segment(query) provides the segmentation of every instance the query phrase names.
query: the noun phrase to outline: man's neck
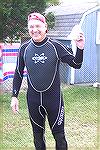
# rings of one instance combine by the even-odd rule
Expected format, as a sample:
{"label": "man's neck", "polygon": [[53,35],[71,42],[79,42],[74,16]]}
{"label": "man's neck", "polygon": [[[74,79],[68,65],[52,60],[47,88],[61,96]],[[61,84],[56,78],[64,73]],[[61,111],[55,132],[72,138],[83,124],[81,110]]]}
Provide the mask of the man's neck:
{"label": "man's neck", "polygon": [[38,46],[42,45],[46,42],[48,38],[46,37],[39,42],[35,41],[32,39],[34,44]]}

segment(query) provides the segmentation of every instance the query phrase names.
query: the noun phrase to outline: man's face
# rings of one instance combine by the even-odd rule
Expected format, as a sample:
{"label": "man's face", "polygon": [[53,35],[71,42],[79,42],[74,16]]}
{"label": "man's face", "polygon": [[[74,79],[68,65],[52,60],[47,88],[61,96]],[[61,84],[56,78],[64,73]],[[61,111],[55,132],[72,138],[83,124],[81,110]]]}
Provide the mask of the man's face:
{"label": "man's face", "polygon": [[44,23],[39,20],[31,20],[28,22],[28,26],[29,34],[35,42],[39,42],[44,41],[42,40],[46,37],[46,33],[47,27],[46,23]]}

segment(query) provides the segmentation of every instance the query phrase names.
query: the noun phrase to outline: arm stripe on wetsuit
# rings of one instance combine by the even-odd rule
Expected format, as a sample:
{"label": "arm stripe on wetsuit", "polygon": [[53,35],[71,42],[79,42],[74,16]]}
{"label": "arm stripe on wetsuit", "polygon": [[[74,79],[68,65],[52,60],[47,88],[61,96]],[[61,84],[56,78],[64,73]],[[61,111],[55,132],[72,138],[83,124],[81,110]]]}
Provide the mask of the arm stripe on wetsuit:
{"label": "arm stripe on wetsuit", "polygon": [[55,46],[52,42],[48,41],[48,43],[50,43],[53,47],[55,51],[57,58],[59,59],[57,51]]}
{"label": "arm stripe on wetsuit", "polygon": [[28,47],[31,43],[31,41],[27,46],[24,51],[24,57],[23,55],[24,59],[24,63],[25,61],[25,59],[26,51]]}
{"label": "arm stripe on wetsuit", "polygon": [[[19,58],[18,56],[17,65],[17,70],[20,78],[22,79],[21,72],[20,74],[19,67]],[[19,49],[19,54],[21,50],[22,49]]]}
{"label": "arm stripe on wetsuit", "polygon": [[73,60],[74,64],[79,65],[83,64],[81,63],[76,63],[74,60],[73,58]]}
{"label": "arm stripe on wetsuit", "polygon": [[[69,54],[73,56],[73,54],[68,51],[66,47],[61,44],[57,41],[55,41],[55,42],[65,49],[68,53]],[[72,60],[75,65],[81,65],[83,63],[76,63],[74,60],[75,58]],[[52,41],[52,40],[51,39],[51,41]]]}
{"label": "arm stripe on wetsuit", "polygon": [[[17,65],[17,70],[20,78],[22,79],[21,72],[20,74],[19,67],[19,56],[18,58],[17,62],[18,60]],[[27,44],[29,45],[30,41],[29,39],[29,41],[21,45],[21,47],[19,49],[19,54],[20,52],[22,47]]]}
{"label": "arm stripe on wetsuit", "polygon": [[[73,56],[73,54],[68,51],[66,47],[57,41],[55,41],[55,42],[65,49],[68,53],[69,54]],[[52,40],[51,39],[51,41],[52,41]]]}

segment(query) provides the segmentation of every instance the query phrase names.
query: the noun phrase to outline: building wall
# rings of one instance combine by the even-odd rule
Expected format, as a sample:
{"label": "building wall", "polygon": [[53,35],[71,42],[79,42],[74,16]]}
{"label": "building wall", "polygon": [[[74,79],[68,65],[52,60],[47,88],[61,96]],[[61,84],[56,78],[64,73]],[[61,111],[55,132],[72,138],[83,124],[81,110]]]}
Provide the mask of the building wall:
{"label": "building wall", "polygon": [[100,44],[98,44],[97,47],[97,82],[99,82],[100,84]]}
{"label": "building wall", "polygon": [[96,82],[97,80],[97,60],[96,45],[96,26],[97,20],[96,11],[93,12],[86,16],[82,26],[83,32],[84,30],[85,38],[85,44],[84,55],[83,62],[82,66],[80,70],[75,70],[75,83],[89,83]]}

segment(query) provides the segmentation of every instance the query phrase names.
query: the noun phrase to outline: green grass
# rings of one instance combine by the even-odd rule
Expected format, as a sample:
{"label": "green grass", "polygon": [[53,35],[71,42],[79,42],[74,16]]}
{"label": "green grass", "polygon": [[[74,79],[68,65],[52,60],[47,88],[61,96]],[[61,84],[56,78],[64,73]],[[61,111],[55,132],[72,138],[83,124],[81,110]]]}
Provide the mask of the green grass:
{"label": "green grass", "polygon": [[[70,150],[99,150],[98,146],[99,142],[99,135],[98,131],[99,123],[99,117],[98,112],[99,114],[100,98],[100,89],[92,88],[94,87],[76,86],[70,86],[62,88],[64,98],[65,112],[65,130],[66,138],[68,139],[69,149]],[[22,94],[22,91],[19,95],[20,107],[20,114],[14,115],[11,111],[10,104],[11,98],[11,94],[6,93],[0,96],[0,130],[1,128],[0,135],[1,142],[0,146],[0,150],[35,150],[33,147],[33,140],[32,131],[28,115],[27,108],[26,100],[26,96],[24,92]],[[46,139],[47,149],[50,150],[54,150],[55,143],[50,130],[49,128],[48,121],[46,121]]]}

